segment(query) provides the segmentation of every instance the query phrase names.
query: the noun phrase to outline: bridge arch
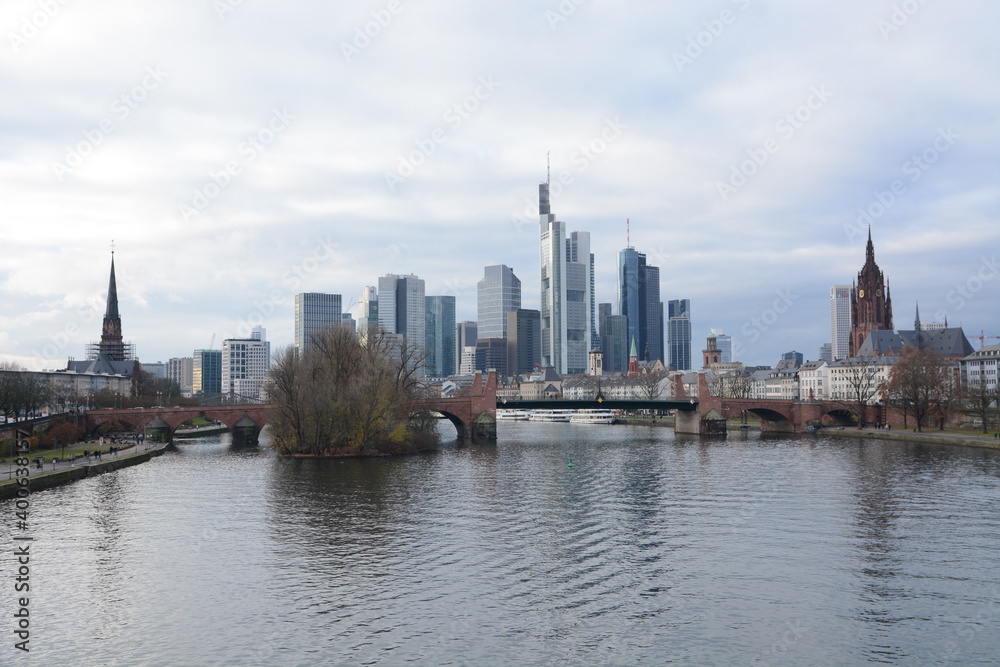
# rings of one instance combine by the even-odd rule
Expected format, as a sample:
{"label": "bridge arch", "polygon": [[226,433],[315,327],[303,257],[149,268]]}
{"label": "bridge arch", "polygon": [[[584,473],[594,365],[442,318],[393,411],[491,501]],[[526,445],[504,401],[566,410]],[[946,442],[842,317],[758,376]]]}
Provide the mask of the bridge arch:
{"label": "bridge arch", "polygon": [[746,410],[758,417],[761,421],[761,432],[786,433],[791,433],[795,432],[795,426],[790,416],[786,415],[779,411],[770,408],[760,407],[751,407]]}

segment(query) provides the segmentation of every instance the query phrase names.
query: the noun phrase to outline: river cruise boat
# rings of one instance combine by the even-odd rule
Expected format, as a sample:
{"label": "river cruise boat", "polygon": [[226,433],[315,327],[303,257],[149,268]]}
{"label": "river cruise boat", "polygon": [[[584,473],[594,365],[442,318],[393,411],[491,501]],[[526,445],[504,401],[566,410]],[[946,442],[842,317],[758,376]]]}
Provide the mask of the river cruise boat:
{"label": "river cruise boat", "polygon": [[615,423],[615,418],[614,414],[611,410],[603,409],[583,409],[575,412],[570,418],[570,423],[585,424],[611,424]]}
{"label": "river cruise boat", "polygon": [[530,417],[531,421],[540,422],[569,422],[571,417],[575,411],[568,409],[553,409],[551,410],[533,410]]}
{"label": "river cruise boat", "polygon": [[508,410],[498,409],[496,413],[497,419],[500,420],[526,421],[530,419],[530,414],[528,411],[518,410]]}

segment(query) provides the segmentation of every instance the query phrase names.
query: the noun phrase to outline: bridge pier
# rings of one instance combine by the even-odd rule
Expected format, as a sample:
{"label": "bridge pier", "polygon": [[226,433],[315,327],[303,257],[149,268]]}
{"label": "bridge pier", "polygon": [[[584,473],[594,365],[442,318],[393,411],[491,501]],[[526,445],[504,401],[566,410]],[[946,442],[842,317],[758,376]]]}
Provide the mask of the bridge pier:
{"label": "bridge pier", "polygon": [[477,443],[496,443],[497,439],[497,426],[495,416],[491,415],[488,411],[484,411],[472,421],[471,436],[472,442]]}

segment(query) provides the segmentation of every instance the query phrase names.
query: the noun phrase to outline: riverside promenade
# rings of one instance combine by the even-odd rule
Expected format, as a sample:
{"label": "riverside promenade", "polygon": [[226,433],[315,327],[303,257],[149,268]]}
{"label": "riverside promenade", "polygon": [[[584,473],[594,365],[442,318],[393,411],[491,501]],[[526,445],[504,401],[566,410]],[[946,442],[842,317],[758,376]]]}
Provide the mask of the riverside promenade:
{"label": "riverside promenade", "polygon": [[821,429],[818,433],[835,437],[849,437],[865,439],[897,440],[918,443],[938,444],[995,449],[1000,449],[1000,440],[993,433],[985,434],[960,434],[941,432],[933,430],[918,432],[912,429],[875,429],[869,428],[859,429],[852,427],[828,427]]}
{"label": "riverside promenade", "polygon": [[170,443],[153,443],[147,442],[120,449],[117,454],[103,453],[101,459],[80,457],[73,461],[43,462],[41,468],[37,467],[36,461],[39,457],[29,452],[24,455],[29,461],[29,466],[16,466],[9,462],[7,471],[0,469],[0,499],[14,497],[17,493],[16,474],[17,468],[26,467],[31,471],[29,476],[31,490],[35,491],[68,483],[91,476],[142,463],[162,454]]}

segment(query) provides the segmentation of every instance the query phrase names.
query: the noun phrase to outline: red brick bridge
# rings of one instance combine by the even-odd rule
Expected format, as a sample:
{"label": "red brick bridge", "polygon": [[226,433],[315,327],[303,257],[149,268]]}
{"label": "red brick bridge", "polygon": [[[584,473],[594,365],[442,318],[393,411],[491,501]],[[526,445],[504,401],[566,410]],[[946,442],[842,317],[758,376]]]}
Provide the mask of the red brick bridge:
{"label": "red brick bridge", "polygon": [[[220,422],[229,428],[235,444],[257,444],[261,429],[270,421],[271,405],[261,404],[163,408],[91,410],[86,413],[84,427],[88,433],[93,433],[104,423],[118,421],[140,431],[152,430],[161,432],[160,439],[172,440],[177,429],[197,417]],[[481,373],[477,375],[468,395],[451,398],[433,398],[426,401],[423,407],[440,413],[455,426],[459,439],[490,442],[496,440],[496,374],[491,372],[484,383]]]}
{"label": "red brick bridge", "polygon": [[[837,425],[853,425],[850,415],[843,402],[831,401],[805,401],[762,399],[742,399],[724,398],[710,395],[705,375],[699,373],[697,410],[686,413],[679,411],[675,412],[675,431],[679,433],[700,434],[725,433],[725,421],[738,418],[744,410],[761,419],[761,432],[798,433],[807,431],[810,424]],[[866,406],[863,417],[864,422],[870,424],[886,421],[885,409],[876,406]],[[681,380],[677,375],[674,386],[674,398],[687,398]]]}

